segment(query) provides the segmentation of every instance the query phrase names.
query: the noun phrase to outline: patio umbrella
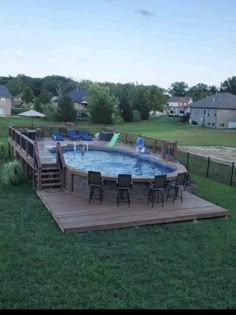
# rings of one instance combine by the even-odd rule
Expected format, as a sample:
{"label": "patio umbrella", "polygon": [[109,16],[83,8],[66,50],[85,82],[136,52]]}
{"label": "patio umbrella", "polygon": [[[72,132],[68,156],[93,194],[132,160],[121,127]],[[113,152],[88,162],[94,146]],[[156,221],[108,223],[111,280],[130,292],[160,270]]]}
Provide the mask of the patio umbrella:
{"label": "patio umbrella", "polygon": [[36,117],[45,117],[45,115],[41,113],[34,110],[28,110],[30,111],[23,112],[17,115],[20,115],[18,116],[31,117],[32,119],[32,128],[33,126],[33,118]]}

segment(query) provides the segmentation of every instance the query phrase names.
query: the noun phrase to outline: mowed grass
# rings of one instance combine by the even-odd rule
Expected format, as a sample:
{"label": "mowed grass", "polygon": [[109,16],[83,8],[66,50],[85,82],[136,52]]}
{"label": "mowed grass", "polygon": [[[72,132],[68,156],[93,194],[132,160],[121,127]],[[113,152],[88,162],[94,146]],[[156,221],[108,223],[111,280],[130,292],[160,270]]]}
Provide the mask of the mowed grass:
{"label": "mowed grass", "polygon": [[230,217],[226,219],[213,219],[191,222],[144,226],[137,228],[128,228],[77,234],[63,234],[29,184],[7,187],[0,186],[0,258],[0,309],[207,309],[236,309],[236,270],[235,266],[236,256],[236,192],[234,188],[193,176],[196,194],[230,210]]}
{"label": "mowed grass", "polygon": [[[236,129],[218,129],[195,126],[180,122],[180,118],[170,117],[161,117],[155,120],[145,121],[134,123],[126,123],[119,125],[110,125],[106,127],[135,133],[153,137],[164,140],[173,141],[177,141],[178,145],[198,145],[227,146],[236,147]],[[30,126],[32,121],[31,118],[25,118],[18,116],[20,117],[0,118],[0,142],[2,137],[6,139],[8,134],[8,125],[22,125],[27,124]],[[45,126],[62,126],[62,123],[48,121],[43,119],[35,118],[34,120],[34,124]],[[94,133],[102,129],[101,126],[87,122],[89,121],[76,121],[76,127],[81,128],[88,126],[94,127]]]}
{"label": "mowed grass", "polygon": [[179,145],[196,145],[229,146],[236,147],[236,129],[217,129],[191,125],[181,122],[179,118],[171,117],[161,117],[155,120],[147,121],[136,123],[131,123],[127,124],[117,125],[115,128],[130,132],[138,133],[142,133],[144,135],[154,137],[162,140],[177,141]]}
{"label": "mowed grass", "polygon": [[[236,189],[204,178],[192,175],[195,194],[229,210],[231,216],[227,219],[213,219],[190,222],[145,226],[137,228],[128,228],[68,235],[62,233],[48,211],[34,192],[30,183],[10,187],[0,186],[0,272],[1,276],[0,287],[0,309],[236,309],[236,270],[235,266],[236,256]],[[152,136],[162,139],[178,141],[179,144],[203,145],[202,140],[207,145],[226,145],[235,146],[235,130],[220,130],[197,127],[190,127],[173,118],[162,118],[154,121],[119,125],[115,128]],[[7,140],[8,124],[25,124],[22,118],[0,120],[0,139]],[[52,122],[45,122],[40,120],[40,124],[56,125]]]}

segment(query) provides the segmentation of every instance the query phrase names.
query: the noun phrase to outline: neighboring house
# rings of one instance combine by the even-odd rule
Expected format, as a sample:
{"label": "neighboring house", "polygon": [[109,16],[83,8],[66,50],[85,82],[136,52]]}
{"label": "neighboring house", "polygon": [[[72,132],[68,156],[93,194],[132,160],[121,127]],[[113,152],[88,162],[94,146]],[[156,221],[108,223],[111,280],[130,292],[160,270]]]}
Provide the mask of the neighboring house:
{"label": "neighboring house", "polygon": [[158,111],[150,111],[149,114],[150,117],[159,117],[163,115],[165,113]]}
{"label": "neighboring house", "polygon": [[11,115],[12,103],[12,97],[8,89],[5,85],[0,85],[0,116],[9,116]]}
{"label": "neighboring house", "polygon": [[[74,90],[65,94],[66,95],[70,97],[74,105],[76,110],[80,111],[82,110],[86,110],[87,106],[88,105],[86,100],[85,100],[88,95],[88,91],[87,90],[77,89],[79,90]],[[52,103],[57,106],[58,103],[60,98],[54,96],[51,100]]]}
{"label": "neighboring house", "polygon": [[17,96],[13,96],[12,99],[12,107],[20,107],[22,104],[22,99],[23,93],[18,94]]}
{"label": "neighboring house", "polygon": [[207,127],[216,128],[236,128],[236,96],[230,93],[226,92],[227,93],[221,93],[215,94],[199,100],[191,104],[190,109],[190,123],[197,125],[203,125]]}
{"label": "neighboring house", "polygon": [[168,101],[168,107],[167,114],[170,116],[176,116],[181,117],[190,112],[190,105],[193,101],[191,97],[179,97],[173,96],[175,97],[171,97]]}

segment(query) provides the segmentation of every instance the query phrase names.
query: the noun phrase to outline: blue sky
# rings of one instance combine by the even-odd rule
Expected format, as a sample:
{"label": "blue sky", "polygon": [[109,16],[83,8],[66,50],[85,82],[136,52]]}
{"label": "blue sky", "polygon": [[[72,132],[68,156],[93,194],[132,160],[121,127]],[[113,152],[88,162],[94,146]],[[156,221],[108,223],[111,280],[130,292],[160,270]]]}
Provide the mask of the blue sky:
{"label": "blue sky", "polygon": [[93,81],[128,82],[137,82],[141,84],[154,84],[167,89],[174,81],[184,81],[190,86],[200,83],[219,86],[221,82],[229,77],[236,75],[236,20],[235,16],[236,8],[236,0],[60,0],[14,0],[6,1],[0,0],[0,39],[1,43],[0,56],[0,75],[4,76],[22,74],[34,77],[41,77],[54,74],[70,77],[76,80],[88,79]]}

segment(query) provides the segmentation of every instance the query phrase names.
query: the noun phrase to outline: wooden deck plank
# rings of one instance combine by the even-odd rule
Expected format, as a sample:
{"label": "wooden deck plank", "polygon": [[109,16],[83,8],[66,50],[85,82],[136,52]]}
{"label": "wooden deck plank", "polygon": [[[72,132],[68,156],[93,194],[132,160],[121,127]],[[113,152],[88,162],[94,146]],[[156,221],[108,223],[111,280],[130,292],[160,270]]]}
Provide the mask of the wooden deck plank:
{"label": "wooden deck plank", "polygon": [[171,199],[164,203],[164,207],[156,202],[153,208],[147,202],[141,201],[132,201],[130,207],[125,203],[121,203],[118,208],[115,200],[104,200],[101,205],[94,199],[89,205],[87,196],[82,196],[78,193],[49,191],[37,191],[38,195],[50,212],[62,231],[66,233],[83,232],[93,230],[98,230],[118,228],[151,224],[157,224],[199,219],[224,217],[229,215],[229,211],[191,194],[188,192],[184,192],[184,200],[182,204],[179,199],[173,203]]}

